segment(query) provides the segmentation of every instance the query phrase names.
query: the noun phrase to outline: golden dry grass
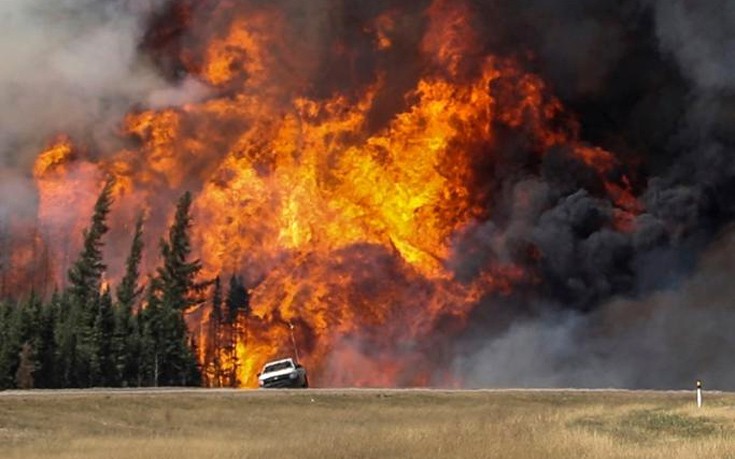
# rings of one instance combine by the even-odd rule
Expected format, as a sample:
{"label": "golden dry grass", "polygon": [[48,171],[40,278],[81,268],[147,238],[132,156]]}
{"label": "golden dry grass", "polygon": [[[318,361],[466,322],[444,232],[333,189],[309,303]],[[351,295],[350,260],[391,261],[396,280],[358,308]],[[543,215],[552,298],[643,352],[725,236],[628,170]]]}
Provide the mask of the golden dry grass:
{"label": "golden dry grass", "polygon": [[131,458],[381,458],[735,458],[735,395],[708,394],[704,409],[694,407],[692,394],[649,392],[499,391],[457,392],[419,391],[294,391],[272,392],[238,391],[195,391],[179,393],[115,392],[35,393],[0,394],[0,457],[5,459],[39,457],[68,458],[90,457]]}

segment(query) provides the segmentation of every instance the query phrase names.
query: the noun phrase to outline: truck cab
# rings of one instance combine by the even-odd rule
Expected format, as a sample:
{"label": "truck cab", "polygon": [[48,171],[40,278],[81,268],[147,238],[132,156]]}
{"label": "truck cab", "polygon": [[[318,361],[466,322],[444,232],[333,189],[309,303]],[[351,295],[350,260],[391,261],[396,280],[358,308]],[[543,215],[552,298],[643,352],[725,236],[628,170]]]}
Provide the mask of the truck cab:
{"label": "truck cab", "polygon": [[291,358],[287,358],[266,363],[258,376],[259,387],[264,388],[308,388],[309,385],[306,373],[306,369]]}

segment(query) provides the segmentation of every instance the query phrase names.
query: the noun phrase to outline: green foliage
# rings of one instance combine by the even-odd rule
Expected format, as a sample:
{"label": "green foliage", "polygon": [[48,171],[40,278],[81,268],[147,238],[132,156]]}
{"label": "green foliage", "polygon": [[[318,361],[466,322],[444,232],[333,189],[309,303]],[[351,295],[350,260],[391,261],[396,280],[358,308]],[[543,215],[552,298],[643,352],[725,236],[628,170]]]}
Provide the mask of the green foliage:
{"label": "green foliage", "polygon": [[140,386],[140,377],[141,345],[139,321],[138,315],[133,313],[130,309],[118,304],[114,311],[114,324],[111,343],[111,357],[114,368],[114,373],[116,377],[115,386],[129,387]]}
{"label": "green foliage", "polygon": [[114,386],[118,384],[119,379],[115,359],[113,353],[113,334],[115,327],[115,317],[112,302],[112,298],[109,289],[106,289],[99,302],[98,312],[95,320],[92,340],[91,373],[91,386]]}
{"label": "green foliage", "polygon": [[102,276],[106,268],[102,260],[102,250],[103,244],[102,239],[109,229],[106,222],[112,203],[112,193],[113,181],[108,179],[95,204],[90,227],[83,231],[83,250],[69,271],[68,276],[70,283],[69,292],[79,306],[85,309],[92,309],[99,294]]}
{"label": "green foliage", "polygon": [[144,248],[143,235],[144,219],[142,213],[137,219],[129,255],[126,261],[126,269],[125,274],[116,292],[117,296],[117,302],[115,308],[115,322],[112,341],[112,356],[117,377],[117,384],[126,387],[140,386],[142,382],[140,369],[141,361],[141,333],[136,308],[139,299],[144,289],[139,286],[140,268]]}
{"label": "green foliage", "polygon": [[201,268],[201,264],[199,260],[188,261],[191,251],[191,245],[189,233],[192,224],[192,220],[189,213],[192,201],[191,195],[188,191],[180,199],[177,205],[174,221],[169,230],[168,239],[161,241],[161,255],[164,265],[158,269],[158,276],[160,280],[162,300],[164,304],[176,310],[183,311],[202,302],[202,298],[198,294],[205,285],[197,283],[197,277]]}
{"label": "green foliage", "polygon": [[58,292],[54,292],[50,301],[42,306],[37,337],[38,337],[35,348],[36,364],[34,375],[35,386],[39,388],[53,388],[59,386],[56,370],[56,358],[57,348],[55,332],[57,324],[59,320],[59,311],[61,298]]}
{"label": "green foliage", "polygon": [[[116,289],[114,300],[109,287],[102,288],[106,266],[103,261],[104,235],[108,232],[107,219],[112,203],[112,182],[108,180],[97,200],[89,227],[83,231],[83,247],[68,273],[69,287],[61,292],[56,291],[46,303],[33,292],[25,301],[14,303],[0,300],[0,389],[20,387],[56,388],[103,386],[180,385],[200,385],[201,377],[197,359],[197,343],[189,334],[184,315],[187,310],[202,304],[204,288],[210,284],[197,282],[202,263],[191,259],[191,196],[188,192],[178,201],[174,221],[160,247],[161,265],[143,288],[140,281],[140,272],[144,246],[142,216],[137,220],[124,275]],[[222,322],[222,292],[218,279],[215,289],[217,323]]]}
{"label": "green foliage", "polygon": [[168,239],[161,241],[161,256],[163,264],[157,271],[157,275],[149,284],[147,296],[147,306],[142,317],[144,325],[142,337],[144,353],[146,379],[154,385],[198,385],[200,381],[200,374],[184,318],[185,310],[202,302],[200,293],[204,285],[196,281],[202,264],[197,260],[190,261],[191,248],[189,232],[192,224],[190,213],[191,195],[187,192],[180,199],[177,206],[174,221],[168,232]]}
{"label": "green foliage", "polygon": [[12,306],[6,302],[0,302],[0,389],[5,389],[14,387],[14,376],[17,370],[19,363],[18,353],[21,349],[20,322],[20,317],[19,308]]}
{"label": "green foliage", "polygon": [[77,311],[75,307],[74,316],[72,316],[72,306],[69,292],[65,291],[60,297],[58,301],[58,308],[59,314],[55,329],[55,334],[56,356],[55,365],[57,369],[57,382],[59,387],[78,387],[78,382],[74,379],[77,372],[78,357],[77,346],[77,326],[76,321]]}
{"label": "green foliage", "polygon": [[140,274],[140,265],[142,258],[144,245],[143,238],[143,227],[144,221],[142,213],[136,223],[133,240],[131,246],[130,253],[126,261],[126,269],[125,274],[116,292],[117,296],[118,308],[126,311],[131,312],[142,292],[142,288],[138,286]]}
{"label": "green foliage", "polygon": [[68,273],[70,285],[66,292],[60,309],[62,313],[57,332],[57,346],[61,385],[65,387],[88,387],[101,381],[99,355],[100,337],[96,328],[102,300],[100,293],[103,275],[106,268],[102,258],[103,236],[108,232],[107,217],[111,209],[113,180],[108,180],[102,190],[95,204],[90,226],[83,231],[83,247],[77,259],[73,264]]}

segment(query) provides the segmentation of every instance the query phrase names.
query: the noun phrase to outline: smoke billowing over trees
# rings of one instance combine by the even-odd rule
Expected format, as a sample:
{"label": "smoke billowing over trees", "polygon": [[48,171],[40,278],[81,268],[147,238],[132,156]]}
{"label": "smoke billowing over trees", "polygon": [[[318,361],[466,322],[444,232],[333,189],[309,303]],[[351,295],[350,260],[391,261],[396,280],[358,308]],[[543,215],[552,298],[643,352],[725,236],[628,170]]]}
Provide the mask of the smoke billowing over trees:
{"label": "smoke billowing over trees", "polygon": [[[0,75],[0,154],[0,193],[0,233],[0,295],[4,300],[0,370],[5,386],[34,383],[61,386],[168,384],[195,384],[199,373],[211,385],[234,385],[244,364],[236,348],[250,332],[257,340],[268,334],[248,319],[254,311],[278,324],[295,319],[301,339],[326,373],[343,364],[340,355],[366,369],[400,355],[428,362],[441,347],[441,368],[427,376],[397,375],[392,384],[443,383],[446,371],[468,385],[573,385],[677,388],[703,376],[715,387],[734,387],[735,377],[727,362],[731,318],[726,281],[733,268],[718,252],[729,253],[735,206],[734,117],[735,10],[729,1],[640,0],[562,1],[537,0],[393,1],[324,0],[148,1],[72,0],[59,5],[38,1],[12,1],[0,6],[0,17],[9,18],[0,49],[7,58]],[[400,215],[390,198],[404,194],[403,204],[425,199],[432,187],[421,177],[419,190],[400,183],[383,194],[354,192],[364,181],[381,185],[384,171],[410,169],[392,150],[404,149],[417,159],[431,148],[420,143],[430,124],[424,115],[416,139],[394,134],[431,94],[426,85],[454,86],[450,101],[461,99],[459,88],[482,80],[490,55],[499,75],[480,85],[492,108],[477,109],[475,126],[458,115],[447,128],[478,136],[475,142],[456,135],[443,147],[448,154],[427,168],[463,187],[437,195],[468,199],[470,210],[431,202]],[[111,196],[102,195],[75,262],[79,231],[74,219],[87,188],[59,205],[37,192],[34,181],[91,184],[110,171],[128,180],[116,204],[119,221],[133,221],[143,207],[149,210],[146,226],[111,225],[106,218]],[[425,274],[438,270],[461,289],[485,278],[499,279],[465,311],[461,295]],[[77,142],[61,159],[31,171],[39,150],[61,131]],[[423,240],[438,217],[460,221],[435,248]],[[326,238],[362,233],[374,239],[332,246],[322,260],[314,254]],[[408,307],[419,300],[442,312],[428,319]],[[54,292],[54,273],[69,271],[69,286]],[[258,242],[230,248],[227,243],[244,233]],[[542,81],[538,112],[526,107]],[[309,300],[320,305],[314,317],[301,317]],[[358,271],[348,289],[337,282],[350,270]],[[170,201],[189,189],[172,219]],[[253,253],[274,239],[279,245],[270,254]],[[357,331],[345,325],[351,319],[364,319],[368,325]],[[409,231],[390,231],[407,220],[420,222]],[[399,344],[381,342],[376,323]],[[290,173],[279,174],[289,160],[304,169]],[[413,269],[416,260],[431,259],[432,269]],[[345,195],[328,202],[326,213],[318,205],[340,190]],[[515,267],[523,276],[503,275],[498,267]],[[448,290],[452,305],[431,302]],[[311,281],[319,273],[329,277],[326,288]],[[422,329],[415,339],[403,341],[403,331]],[[340,231],[320,231],[323,225],[338,220]],[[121,119],[140,123],[119,134]],[[548,143],[538,129],[566,139]],[[190,227],[189,213],[202,218],[199,229]],[[345,217],[344,202],[363,206]],[[369,166],[351,175],[350,160]],[[319,336],[326,337],[331,353],[318,348]],[[319,124],[330,114],[341,121],[335,125]],[[185,315],[202,329],[187,331]],[[376,225],[362,220],[375,214],[384,219]],[[350,125],[351,109],[364,118]],[[167,238],[157,247],[156,238],[168,228]],[[175,155],[161,153],[168,140]],[[21,40],[32,53],[11,45]],[[11,271],[21,261],[31,269]],[[323,155],[311,161],[309,148]],[[192,342],[191,333],[210,338]],[[268,46],[256,49],[261,34]],[[274,330],[278,343],[290,341]],[[374,302],[392,309],[381,313]]]}
{"label": "smoke billowing over trees", "polygon": [[[25,300],[0,301],[0,388],[76,388],[93,387],[196,386],[202,384],[202,377],[215,379],[205,381],[212,386],[238,386],[238,381],[232,369],[223,369],[224,364],[215,359],[211,345],[207,352],[204,375],[197,359],[195,338],[188,331],[184,316],[186,310],[201,305],[201,290],[205,284],[198,283],[199,262],[190,260],[189,229],[192,221],[189,213],[191,198],[187,192],[179,201],[168,239],[162,240],[160,250],[162,266],[144,285],[138,272],[143,248],[142,239],[144,220],[142,214],[137,220],[130,253],[126,263],[126,274],[119,286],[114,300],[108,283],[104,280],[105,268],[101,251],[107,231],[107,216],[113,203],[111,199],[112,181],[107,181],[97,201],[89,228],[84,230],[84,248],[69,271],[69,285],[65,290],[55,292],[47,302],[33,292]],[[215,336],[221,336],[225,330],[231,335],[233,321],[222,314],[222,292],[217,288],[219,299],[215,299],[219,313],[214,323],[219,327]],[[242,289],[234,280],[228,296],[238,298]]]}

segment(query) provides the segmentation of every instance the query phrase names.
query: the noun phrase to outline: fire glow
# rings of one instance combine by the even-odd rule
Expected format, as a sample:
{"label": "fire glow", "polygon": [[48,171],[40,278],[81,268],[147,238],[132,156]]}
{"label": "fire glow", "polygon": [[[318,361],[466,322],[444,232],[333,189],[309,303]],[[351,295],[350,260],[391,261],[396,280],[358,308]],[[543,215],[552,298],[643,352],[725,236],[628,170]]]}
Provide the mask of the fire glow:
{"label": "fire glow", "polygon": [[[488,298],[510,294],[518,284],[535,282],[532,268],[500,259],[485,263],[471,279],[459,279],[453,271],[454,241],[468,226],[492,219],[492,186],[485,186],[508,131],[522,134],[532,163],[554,148],[565,148],[600,181],[600,195],[614,204],[615,231],[627,231],[641,209],[624,175],[612,173],[621,167],[613,153],[582,143],[578,126],[537,75],[524,71],[518,59],[484,53],[475,38],[470,8],[461,1],[435,0],[424,13],[423,38],[416,44],[422,65],[397,101],[388,58],[401,41],[401,10],[384,11],[360,31],[372,45],[371,55],[376,64],[368,82],[324,96],[313,90],[325,76],[310,76],[297,47],[288,42],[288,20],[278,9],[245,1],[219,1],[207,18],[207,25],[189,23],[199,41],[176,56],[189,73],[211,88],[206,100],[176,108],[131,112],[123,122],[124,149],[94,156],[66,136],[59,136],[38,158],[33,172],[39,191],[38,226],[53,228],[50,241],[80,234],[104,177],[114,176],[116,185],[112,226],[122,226],[137,209],[156,214],[160,195],[194,187],[194,245],[205,266],[205,277],[242,275],[251,291],[251,314],[237,325],[236,363],[222,351],[224,365],[237,365],[238,384],[254,387],[256,373],[267,360],[292,354],[291,323],[301,356],[316,386],[399,386],[450,385],[458,382],[439,370],[442,354],[435,349],[463,327],[470,314]],[[209,304],[190,312],[189,321],[203,358],[214,340],[207,326]],[[57,279],[63,279],[63,261],[76,252],[62,243],[51,248]],[[333,43],[329,52],[348,63],[353,50],[343,43]],[[160,235],[166,221],[150,219],[146,232]],[[67,221],[70,212],[57,212],[70,207],[80,211]]]}

